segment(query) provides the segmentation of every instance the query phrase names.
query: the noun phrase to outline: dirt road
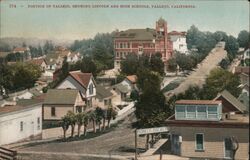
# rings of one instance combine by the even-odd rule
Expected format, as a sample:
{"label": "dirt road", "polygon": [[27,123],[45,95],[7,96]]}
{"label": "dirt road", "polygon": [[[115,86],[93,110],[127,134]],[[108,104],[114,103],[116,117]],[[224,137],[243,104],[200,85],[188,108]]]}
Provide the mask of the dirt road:
{"label": "dirt road", "polygon": [[165,93],[165,95],[169,95],[170,92],[174,94],[178,94],[183,92],[188,89],[189,86],[192,85],[197,85],[201,87],[204,83],[207,75],[209,75],[210,71],[217,66],[222,59],[226,57],[227,53],[224,49],[225,44],[223,42],[221,47],[215,47],[203,61],[199,64],[198,63],[197,69],[196,69],[186,78],[184,82],[183,82],[175,89]]}

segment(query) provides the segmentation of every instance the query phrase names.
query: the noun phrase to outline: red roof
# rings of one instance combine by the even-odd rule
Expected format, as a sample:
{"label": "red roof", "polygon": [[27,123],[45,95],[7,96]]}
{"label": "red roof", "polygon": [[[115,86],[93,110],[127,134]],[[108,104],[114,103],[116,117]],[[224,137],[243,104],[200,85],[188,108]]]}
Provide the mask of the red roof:
{"label": "red roof", "polygon": [[24,47],[18,47],[13,50],[15,52],[21,52],[19,51],[23,52],[28,50],[28,48]]}
{"label": "red roof", "polygon": [[87,88],[88,85],[92,77],[92,73],[83,73],[80,71],[71,71],[73,72],[69,72],[69,75],[72,77],[80,84],[85,88]]}
{"label": "red roof", "polygon": [[137,76],[135,75],[130,75],[126,77],[130,82],[135,83],[136,83],[137,79]]}
{"label": "red roof", "polygon": [[34,60],[30,60],[29,62],[36,65],[41,65],[44,61],[46,65],[46,61],[43,59],[32,59]]}
{"label": "red roof", "polygon": [[176,104],[183,104],[181,105],[191,104],[200,105],[198,104],[205,105],[217,105],[221,103],[222,103],[222,101],[214,100],[179,100],[174,103]]}

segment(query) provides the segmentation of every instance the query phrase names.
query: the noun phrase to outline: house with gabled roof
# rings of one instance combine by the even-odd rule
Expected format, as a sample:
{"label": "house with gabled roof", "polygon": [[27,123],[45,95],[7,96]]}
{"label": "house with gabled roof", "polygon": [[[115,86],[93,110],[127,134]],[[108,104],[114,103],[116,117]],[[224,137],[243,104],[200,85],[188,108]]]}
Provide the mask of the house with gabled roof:
{"label": "house with gabled roof", "polygon": [[41,71],[45,72],[45,71],[47,67],[47,63],[44,58],[41,58],[37,59],[33,59],[29,61],[28,62],[35,65],[40,66],[38,67],[42,70]]}
{"label": "house with gabled roof", "polygon": [[86,100],[86,102],[87,106],[92,107],[93,101],[93,99],[96,95],[96,83],[92,74],[93,73],[84,73],[79,70],[77,71],[73,71],[69,72],[69,75],[55,88],[60,89],[75,89],[79,90],[81,94]]}
{"label": "house with gabled roof", "polygon": [[96,106],[97,106],[105,110],[112,105],[112,101],[113,95],[110,90],[107,89],[100,85],[97,85],[96,88],[96,93],[97,91],[96,95],[95,100],[93,105]]}
{"label": "house with gabled roof", "polygon": [[80,94],[79,90],[75,89],[49,89],[47,93],[46,94],[43,104],[43,108],[42,113],[44,122],[45,121],[50,121],[61,120],[62,117],[67,114],[68,111],[71,111],[75,113],[82,112],[86,110],[86,105],[84,97]]}
{"label": "house with gabled roof", "polygon": [[233,112],[238,113],[243,113],[247,111],[247,110],[246,106],[239,101],[239,100],[226,90],[225,90],[221,92],[220,92],[214,100],[221,100],[223,105],[222,112],[225,113]]}

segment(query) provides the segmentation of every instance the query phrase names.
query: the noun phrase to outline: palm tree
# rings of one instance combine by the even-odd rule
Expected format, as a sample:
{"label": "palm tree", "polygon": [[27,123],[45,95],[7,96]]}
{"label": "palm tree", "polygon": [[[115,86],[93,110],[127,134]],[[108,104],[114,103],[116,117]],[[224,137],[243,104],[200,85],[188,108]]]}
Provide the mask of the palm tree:
{"label": "palm tree", "polygon": [[66,139],[66,132],[68,129],[70,125],[70,117],[68,115],[64,115],[66,116],[62,117],[62,120],[61,125],[63,129],[63,135],[65,141]]}
{"label": "palm tree", "polygon": [[78,137],[80,137],[80,131],[82,126],[84,122],[84,120],[85,114],[83,113],[80,113],[76,114],[76,122],[78,126]]}
{"label": "palm tree", "polygon": [[92,122],[93,126],[93,132],[96,133],[96,115],[95,110],[88,113],[89,114],[89,118]]}
{"label": "palm tree", "polygon": [[84,136],[86,136],[87,132],[87,127],[89,122],[90,116],[89,118],[89,113],[85,113],[84,116],[83,124],[84,126]]}
{"label": "palm tree", "polygon": [[99,131],[101,131],[101,123],[103,118],[104,112],[100,107],[97,107],[95,111],[96,113],[96,123],[97,123],[99,127]]}
{"label": "palm tree", "polygon": [[70,111],[66,114],[69,116],[71,129],[71,137],[75,136],[74,135],[75,126],[76,122],[76,116],[74,112]]}
{"label": "palm tree", "polygon": [[115,119],[117,115],[117,113],[113,107],[111,104],[107,110],[107,111],[106,115],[107,113],[106,117],[108,122],[108,128],[110,128],[110,123],[111,119]]}

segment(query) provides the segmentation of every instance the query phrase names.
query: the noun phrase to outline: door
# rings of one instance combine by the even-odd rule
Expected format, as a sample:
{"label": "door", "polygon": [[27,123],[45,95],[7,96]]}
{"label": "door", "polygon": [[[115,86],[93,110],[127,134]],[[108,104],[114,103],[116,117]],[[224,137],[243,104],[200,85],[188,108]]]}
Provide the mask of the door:
{"label": "door", "polygon": [[225,156],[224,154],[225,158],[231,158],[229,159],[233,158],[232,143],[232,142],[230,138],[225,138],[224,141],[224,152]]}
{"label": "door", "polygon": [[172,153],[176,155],[180,155],[181,145],[180,144],[179,135],[173,134],[172,137],[171,145]]}

